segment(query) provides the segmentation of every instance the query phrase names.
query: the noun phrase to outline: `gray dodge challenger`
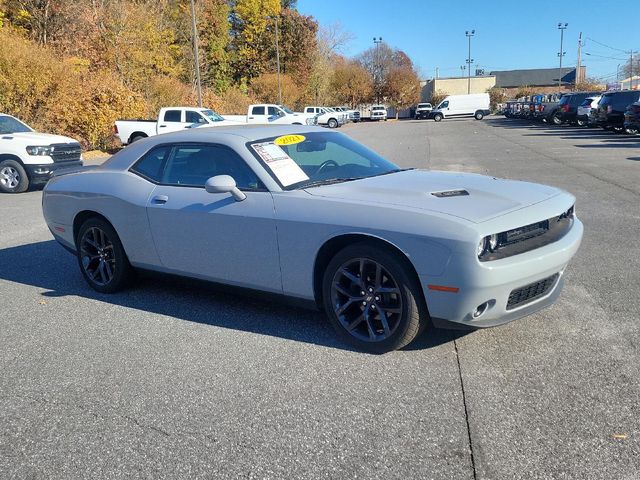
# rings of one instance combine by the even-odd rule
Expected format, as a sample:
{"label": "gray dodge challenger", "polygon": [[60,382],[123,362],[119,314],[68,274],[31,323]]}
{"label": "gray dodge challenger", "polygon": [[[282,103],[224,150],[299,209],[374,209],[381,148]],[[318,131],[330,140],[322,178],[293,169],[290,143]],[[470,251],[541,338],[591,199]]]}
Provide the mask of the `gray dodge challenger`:
{"label": "gray dodge challenger", "polygon": [[296,298],[323,309],[340,337],[361,350],[379,353],[401,348],[411,342],[428,324],[457,323],[473,327],[495,326],[527,315],[552,304],[562,291],[564,270],[580,245],[584,227],[575,215],[573,195],[549,186],[472,174],[402,169],[343,134],[312,126],[242,126],[193,129],[157,136],[134,143],[97,168],[80,168],[55,175],[43,190],[43,214],[55,239],[77,257],[81,273],[92,288],[108,294],[130,286],[138,269],[173,274]]}

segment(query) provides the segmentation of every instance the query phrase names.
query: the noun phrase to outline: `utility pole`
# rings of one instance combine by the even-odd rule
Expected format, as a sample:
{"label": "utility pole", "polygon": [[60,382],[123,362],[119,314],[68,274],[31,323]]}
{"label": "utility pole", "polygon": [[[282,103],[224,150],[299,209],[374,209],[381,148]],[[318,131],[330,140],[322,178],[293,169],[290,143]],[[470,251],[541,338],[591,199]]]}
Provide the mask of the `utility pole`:
{"label": "utility pole", "polygon": [[278,32],[278,17],[276,14],[275,19],[275,40],[276,50],[277,72],[278,94],[278,105],[282,105],[281,81],[280,72],[280,59],[279,55]]}
{"label": "utility pole", "polygon": [[435,79],[438,79],[439,77],[439,67],[435,67]]}
{"label": "utility pole", "polygon": [[581,40],[582,36],[582,32],[581,31],[579,35],[578,46],[578,55],[577,60],[576,75],[575,90],[577,90],[577,85],[583,81],[582,76],[581,53],[581,49],[583,45]]}
{"label": "utility pole", "polygon": [[471,72],[471,67],[473,60],[472,58],[471,60],[471,37],[473,37],[475,33],[475,29],[470,31],[466,31],[465,34],[468,38],[468,57],[466,63],[467,61],[468,67],[468,94],[470,94]]}
{"label": "utility pole", "polygon": [[559,70],[559,74],[558,85],[560,91],[562,84],[562,58],[567,53],[563,51],[563,38],[564,30],[568,27],[568,23],[558,23],[557,27],[561,32],[560,51],[558,55],[560,59]]}
{"label": "utility pole", "polygon": [[193,46],[194,52],[195,69],[197,86],[198,106],[202,108],[202,94],[200,73],[199,56],[198,41],[196,20],[194,0],[191,0],[192,33]]}
{"label": "utility pole", "polygon": [[628,53],[630,53],[630,90],[633,90],[634,78],[634,69],[633,60],[634,50],[632,50]]}
{"label": "utility pole", "polygon": [[380,101],[380,85],[382,81],[382,67],[380,63],[379,52],[379,46],[382,42],[382,37],[372,37],[375,44],[375,53],[374,80],[374,86],[376,90],[376,101],[379,105]]}

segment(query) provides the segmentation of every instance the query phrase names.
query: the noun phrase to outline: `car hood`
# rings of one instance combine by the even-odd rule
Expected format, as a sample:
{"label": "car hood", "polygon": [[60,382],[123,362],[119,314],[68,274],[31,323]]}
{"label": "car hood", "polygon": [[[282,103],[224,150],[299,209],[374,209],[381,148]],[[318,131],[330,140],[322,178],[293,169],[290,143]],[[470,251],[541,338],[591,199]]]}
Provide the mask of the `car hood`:
{"label": "car hood", "polygon": [[78,143],[78,141],[65,136],[49,134],[37,132],[22,132],[18,133],[6,134],[2,137],[11,137],[15,139],[20,139],[35,145],[48,145],[58,143]]}
{"label": "car hood", "polygon": [[559,189],[543,185],[465,173],[410,170],[337,184],[307,188],[306,192],[312,195],[375,204],[381,204],[426,210],[458,217],[475,223],[479,223],[549,199],[562,193]]}

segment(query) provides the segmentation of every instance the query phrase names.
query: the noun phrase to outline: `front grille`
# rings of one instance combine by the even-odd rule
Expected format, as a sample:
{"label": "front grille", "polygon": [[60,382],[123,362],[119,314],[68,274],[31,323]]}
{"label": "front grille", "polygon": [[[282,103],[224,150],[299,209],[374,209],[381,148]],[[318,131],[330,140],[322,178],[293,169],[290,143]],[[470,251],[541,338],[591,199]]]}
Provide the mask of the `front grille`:
{"label": "front grille", "polygon": [[555,274],[540,281],[533,283],[512,291],[509,296],[507,304],[507,311],[531,302],[548,294],[555,284],[559,274]]}
{"label": "front grille", "polygon": [[76,143],[61,143],[59,144],[53,144],[51,145],[53,149],[51,155],[55,163],[68,162],[76,162],[81,160],[81,149],[80,144]]}

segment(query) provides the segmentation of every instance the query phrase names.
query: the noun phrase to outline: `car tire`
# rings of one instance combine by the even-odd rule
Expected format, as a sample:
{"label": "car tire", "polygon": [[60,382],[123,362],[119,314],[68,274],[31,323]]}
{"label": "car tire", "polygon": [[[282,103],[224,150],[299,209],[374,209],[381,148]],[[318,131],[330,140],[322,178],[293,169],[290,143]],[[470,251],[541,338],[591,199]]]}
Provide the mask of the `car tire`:
{"label": "car tire", "polygon": [[132,136],[129,142],[129,144],[136,142],[145,138],[149,138],[145,135],[141,134],[137,134]]}
{"label": "car tire", "polygon": [[338,122],[336,119],[332,118],[331,117],[328,121],[328,127],[333,129],[338,127]]}
{"label": "car tire", "polygon": [[480,111],[477,111],[474,116],[475,119],[478,120],[482,120],[484,117],[484,113]]}
{"label": "car tire", "polygon": [[323,277],[323,306],[332,325],[341,339],[360,350],[372,353],[384,353],[402,348],[414,340],[427,324],[429,316],[423,294],[418,281],[410,273],[413,269],[406,258],[387,249],[365,242],[349,245],[338,252],[328,264]]}
{"label": "car tire", "polygon": [[626,129],[625,127],[625,132],[630,135],[638,135],[640,129],[632,127],[627,127]]}
{"label": "car tire", "polygon": [[440,122],[443,118],[442,114],[438,113],[436,113],[433,117],[434,121],[436,122]]}
{"label": "car tire", "polygon": [[102,218],[95,217],[87,220],[80,226],[76,239],[76,245],[77,257],[80,269],[89,286],[100,293],[114,293],[129,287],[135,278],[135,272],[128,259],[122,244],[114,228]]}
{"label": "car tire", "polygon": [[0,162],[0,191],[4,193],[22,193],[28,190],[29,186],[29,178],[24,168],[20,162],[12,159],[7,159]]}
{"label": "car tire", "polygon": [[563,121],[560,115],[556,113],[555,112],[551,118],[553,124],[557,126],[562,125]]}
{"label": "car tire", "polygon": [[576,123],[579,127],[583,127],[587,125],[587,122],[585,120],[581,119],[576,119]]}

